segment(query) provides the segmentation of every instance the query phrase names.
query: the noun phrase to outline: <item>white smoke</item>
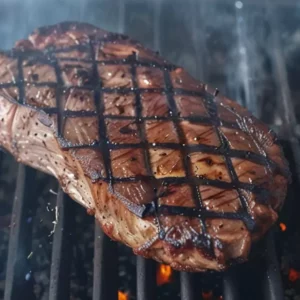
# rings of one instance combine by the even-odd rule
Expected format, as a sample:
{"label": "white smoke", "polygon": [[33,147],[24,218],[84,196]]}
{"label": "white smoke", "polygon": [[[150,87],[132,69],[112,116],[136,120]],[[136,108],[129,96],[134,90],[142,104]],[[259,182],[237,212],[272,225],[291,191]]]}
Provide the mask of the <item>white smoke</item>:
{"label": "white smoke", "polygon": [[0,45],[1,49],[10,49],[14,44],[16,40],[24,38],[37,27],[54,24],[59,22],[68,21],[78,21],[87,22],[104,28],[111,31],[120,31],[119,20],[120,22],[119,11],[122,6],[118,5],[120,0],[113,1],[105,0],[0,0]]}
{"label": "white smoke", "polygon": [[[125,32],[155,50],[159,50],[167,59],[174,63],[185,67],[191,74],[217,88],[224,94],[246,106],[258,117],[262,117],[262,111],[269,109],[270,115],[274,115],[275,99],[268,100],[265,94],[271,92],[274,88],[270,72],[266,66],[266,54],[272,51],[268,36],[269,32],[263,5],[257,5],[249,6],[249,1],[152,0],[4,0],[0,0],[0,48],[5,49],[11,48],[16,40],[27,36],[34,28],[45,25],[65,21],[81,21],[90,23],[114,32]],[[289,57],[299,49],[299,32],[287,38],[288,42],[295,41],[286,52]],[[269,121],[265,112],[263,117],[267,117],[267,122],[274,123],[274,119]]]}

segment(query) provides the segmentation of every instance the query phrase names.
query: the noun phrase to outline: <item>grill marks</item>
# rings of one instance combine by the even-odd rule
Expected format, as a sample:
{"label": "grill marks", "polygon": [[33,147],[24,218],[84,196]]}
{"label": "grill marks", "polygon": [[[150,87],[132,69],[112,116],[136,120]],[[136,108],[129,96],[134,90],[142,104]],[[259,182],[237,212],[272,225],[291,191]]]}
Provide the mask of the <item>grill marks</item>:
{"label": "grill marks", "polygon": [[[38,52],[34,60],[26,59],[36,54],[31,51],[11,54],[18,59],[17,75],[12,76],[12,83],[7,80],[7,73],[2,74],[0,88],[4,89],[4,84],[14,85],[15,77],[21,103],[46,111],[50,109],[57,114],[57,133],[62,146],[73,151],[74,156],[81,164],[85,172],[93,181],[104,180],[109,184],[111,189],[131,211],[138,212],[138,216],[143,216],[146,210],[143,205],[151,204],[148,215],[155,214],[158,224],[159,236],[177,247],[185,244],[183,237],[188,235],[195,245],[210,247],[206,225],[209,220],[224,219],[243,220],[249,231],[253,229],[247,197],[242,189],[261,195],[265,186],[266,191],[270,188],[266,181],[265,166],[272,170],[283,170],[272,163],[262,150],[237,121],[234,112],[228,118],[228,110],[218,103],[211,92],[207,91],[204,86],[190,77],[183,69],[177,68],[151,56],[146,50],[136,51],[135,47],[124,46],[122,40],[112,44],[106,36],[101,41],[93,42],[59,50],[54,48],[43,52]],[[186,226],[176,225],[181,218],[184,224],[191,219]],[[171,216],[184,214],[182,218],[178,216],[178,222]],[[270,195],[266,192],[262,201],[267,200]],[[14,59],[9,59],[10,65],[14,67]],[[28,84],[24,90],[24,79]],[[192,225],[191,229],[186,231]]]}
{"label": "grill marks", "polygon": [[[190,163],[187,152],[185,148],[187,141],[178,119],[174,119],[174,125],[179,138],[180,148],[184,169],[185,174],[188,178],[192,178],[192,172]],[[174,97],[173,85],[177,86],[176,85],[176,79],[174,83],[174,77],[170,76],[169,72],[166,69],[164,72],[165,85],[168,102],[170,110],[170,115],[173,116],[179,116],[179,115]],[[191,185],[192,191],[192,198],[195,202],[195,206],[201,211],[203,206],[201,196],[197,185]],[[198,234],[196,240],[194,237],[194,244],[200,243],[201,245],[203,244],[198,241],[207,240],[205,236],[206,232],[206,226],[204,218],[199,218],[199,222],[201,226],[202,232],[204,234],[200,235]],[[208,249],[211,245],[209,243],[205,243]],[[178,72],[175,70],[175,75]]]}
{"label": "grill marks", "polygon": [[[105,108],[104,107],[103,95],[101,92],[102,83],[100,75],[98,72],[98,67],[95,58],[94,46],[90,41],[89,45],[89,50],[93,63],[93,71],[94,83],[95,87],[94,100],[98,115],[98,125],[99,135],[101,140],[100,144],[100,149],[104,158],[105,170],[106,175],[110,182],[110,184],[113,184],[113,179],[111,162],[109,150],[107,146],[107,134],[105,122],[103,117]],[[99,87],[100,89],[96,88]]]}
{"label": "grill marks", "polygon": [[[230,145],[228,141],[223,134],[220,129],[221,122],[218,113],[218,109],[216,104],[211,98],[207,98],[204,102],[207,108],[208,112],[211,117],[215,122],[215,129],[221,143],[221,148],[223,148],[225,153],[224,157],[231,180],[231,181],[234,186],[239,182],[239,178],[234,167],[230,157],[227,156],[226,152],[230,151]],[[244,222],[248,229],[248,230],[253,231],[255,224],[253,219],[252,219],[247,198],[245,198],[241,191],[238,187],[236,190],[238,194],[241,205],[246,216],[244,218]]]}
{"label": "grill marks", "polygon": [[[138,59],[137,54],[134,50],[129,57],[131,62],[132,62],[131,67],[131,77],[135,93],[135,110],[137,126],[138,126],[139,135],[144,146],[144,150],[143,152],[144,156],[144,160],[147,173],[147,175],[152,177],[155,176],[151,166],[151,161],[148,144],[147,145],[147,140],[144,123],[143,123],[141,118],[142,116],[142,112],[141,93],[139,90],[139,82],[137,79],[137,65]],[[156,185],[152,180],[149,184],[154,193],[150,194],[153,197],[151,203],[152,201],[152,211],[154,211],[155,218],[155,222],[157,226],[158,233],[158,237],[164,237],[165,235],[164,229],[162,228],[158,212],[157,213],[158,203],[158,199],[156,195],[157,189]]]}

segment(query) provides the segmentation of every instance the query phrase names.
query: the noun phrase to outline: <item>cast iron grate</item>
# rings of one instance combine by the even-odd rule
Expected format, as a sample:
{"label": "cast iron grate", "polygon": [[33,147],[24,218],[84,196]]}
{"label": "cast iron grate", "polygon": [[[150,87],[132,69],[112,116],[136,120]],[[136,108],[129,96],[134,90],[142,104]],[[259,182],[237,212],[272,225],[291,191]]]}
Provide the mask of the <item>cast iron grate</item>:
{"label": "cast iron grate", "polygon": [[[28,300],[32,292],[28,284],[24,284],[24,264],[26,264],[28,251],[26,251],[27,242],[22,237],[28,236],[28,226],[22,226],[26,222],[25,207],[30,206],[34,200],[30,196],[30,187],[34,182],[33,171],[23,166],[19,166],[16,193],[13,210],[13,216],[9,246],[9,252],[6,276],[5,300],[14,299],[23,299],[25,294]],[[52,258],[50,292],[50,299],[68,299],[69,292],[68,287],[69,273],[68,269],[67,234],[72,229],[67,227],[70,222],[67,212],[68,208],[68,202],[65,195],[60,190],[57,199],[57,205],[59,213],[58,225],[54,234]],[[117,299],[117,266],[115,261],[104,259],[109,255],[118,255],[115,243],[110,242],[108,238],[102,233],[97,224],[95,231],[94,278],[93,299]],[[285,126],[291,128],[297,124],[291,102],[283,58],[279,41],[276,30],[276,25],[270,4],[268,4],[270,14],[269,18],[272,26],[273,46],[273,51],[272,63],[277,74],[279,90],[282,98]],[[283,294],[279,272],[272,236],[271,234],[266,237],[266,247],[269,254],[266,259],[266,267],[264,271],[264,299],[278,300],[283,298]],[[137,257],[137,299],[142,300],[155,300],[155,264],[150,261]],[[224,299],[243,299],[238,290],[238,273],[234,269],[224,275],[223,294]],[[191,300],[196,298],[194,291],[195,286],[192,284],[191,275],[187,273],[181,273],[181,298],[185,300]],[[291,133],[289,137],[295,157],[300,154],[298,142],[293,137],[292,130],[286,130]],[[98,112],[90,112],[89,115],[94,115],[102,111],[101,104],[97,104]],[[211,118],[207,118],[196,121],[211,124]],[[172,106],[172,92],[167,91],[171,108]],[[66,116],[71,117],[81,113],[65,112]],[[24,91],[20,84],[20,99],[23,99]],[[136,102],[138,103],[140,90],[136,90]],[[261,163],[265,163],[265,157],[252,159],[262,159]],[[55,113],[59,111],[54,109],[47,112]],[[133,75],[135,66],[134,63],[132,67]],[[215,95],[208,95],[209,100]],[[124,93],[132,91],[124,89]],[[107,174],[109,174],[109,167],[107,167]],[[111,91],[103,89],[106,93]],[[140,128],[141,135],[144,130]],[[139,110],[136,116],[140,116]],[[204,151],[210,151],[207,147]],[[99,147],[104,145],[93,145]],[[117,177],[112,179],[118,181]],[[108,180],[112,178],[102,178]]]}

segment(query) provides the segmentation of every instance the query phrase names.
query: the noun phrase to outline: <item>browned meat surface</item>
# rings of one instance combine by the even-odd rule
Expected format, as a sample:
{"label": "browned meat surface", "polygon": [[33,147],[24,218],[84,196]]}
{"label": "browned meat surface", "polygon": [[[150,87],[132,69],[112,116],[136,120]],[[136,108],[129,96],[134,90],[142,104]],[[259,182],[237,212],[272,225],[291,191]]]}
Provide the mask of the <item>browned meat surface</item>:
{"label": "browned meat surface", "polygon": [[269,129],[246,110],[193,78],[183,69],[170,64],[158,55],[125,36],[110,33],[87,24],[65,23],[38,29],[25,40],[17,42],[14,50],[0,53],[0,145],[11,153],[18,161],[55,176],[59,181],[64,191],[76,201],[94,213],[102,228],[110,237],[131,247],[135,253],[166,263],[179,270],[200,271],[210,269],[221,270],[227,267],[232,260],[246,260],[252,243],[263,235],[277,219],[277,213],[284,201],[289,177],[289,170],[275,136]]}

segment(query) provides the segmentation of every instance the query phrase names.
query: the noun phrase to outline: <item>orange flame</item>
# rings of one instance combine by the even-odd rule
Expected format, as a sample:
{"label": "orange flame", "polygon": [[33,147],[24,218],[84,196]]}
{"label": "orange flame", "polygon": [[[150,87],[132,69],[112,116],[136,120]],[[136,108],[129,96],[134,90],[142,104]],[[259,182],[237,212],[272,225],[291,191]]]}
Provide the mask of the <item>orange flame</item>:
{"label": "orange flame", "polygon": [[157,273],[157,285],[162,285],[170,282],[171,280],[172,274],[172,270],[170,266],[162,264],[160,264]]}
{"label": "orange flame", "polygon": [[282,232],[283,230],[283,232],[287,230],[287,226],[283,223],[280,223],[279,225]]}
{"label": "orange flame", "polygon": [[207,291],[209,292],[202,292],[202,298],[205,300],[212,300],[213,299],[213,295],[212,291]]}
{"label": "orange flame", "polygon": [[120,291],[118,291],[118,300],[129,300],[128,294]]}
{"label": "orange flame", "polygon": [[298,280],[299,278],[300,280],[300,272],[295,270],[296,269],[292,269],[292,267],[289,271],[289,273],[288,277],[291,282],[294,282]]}

